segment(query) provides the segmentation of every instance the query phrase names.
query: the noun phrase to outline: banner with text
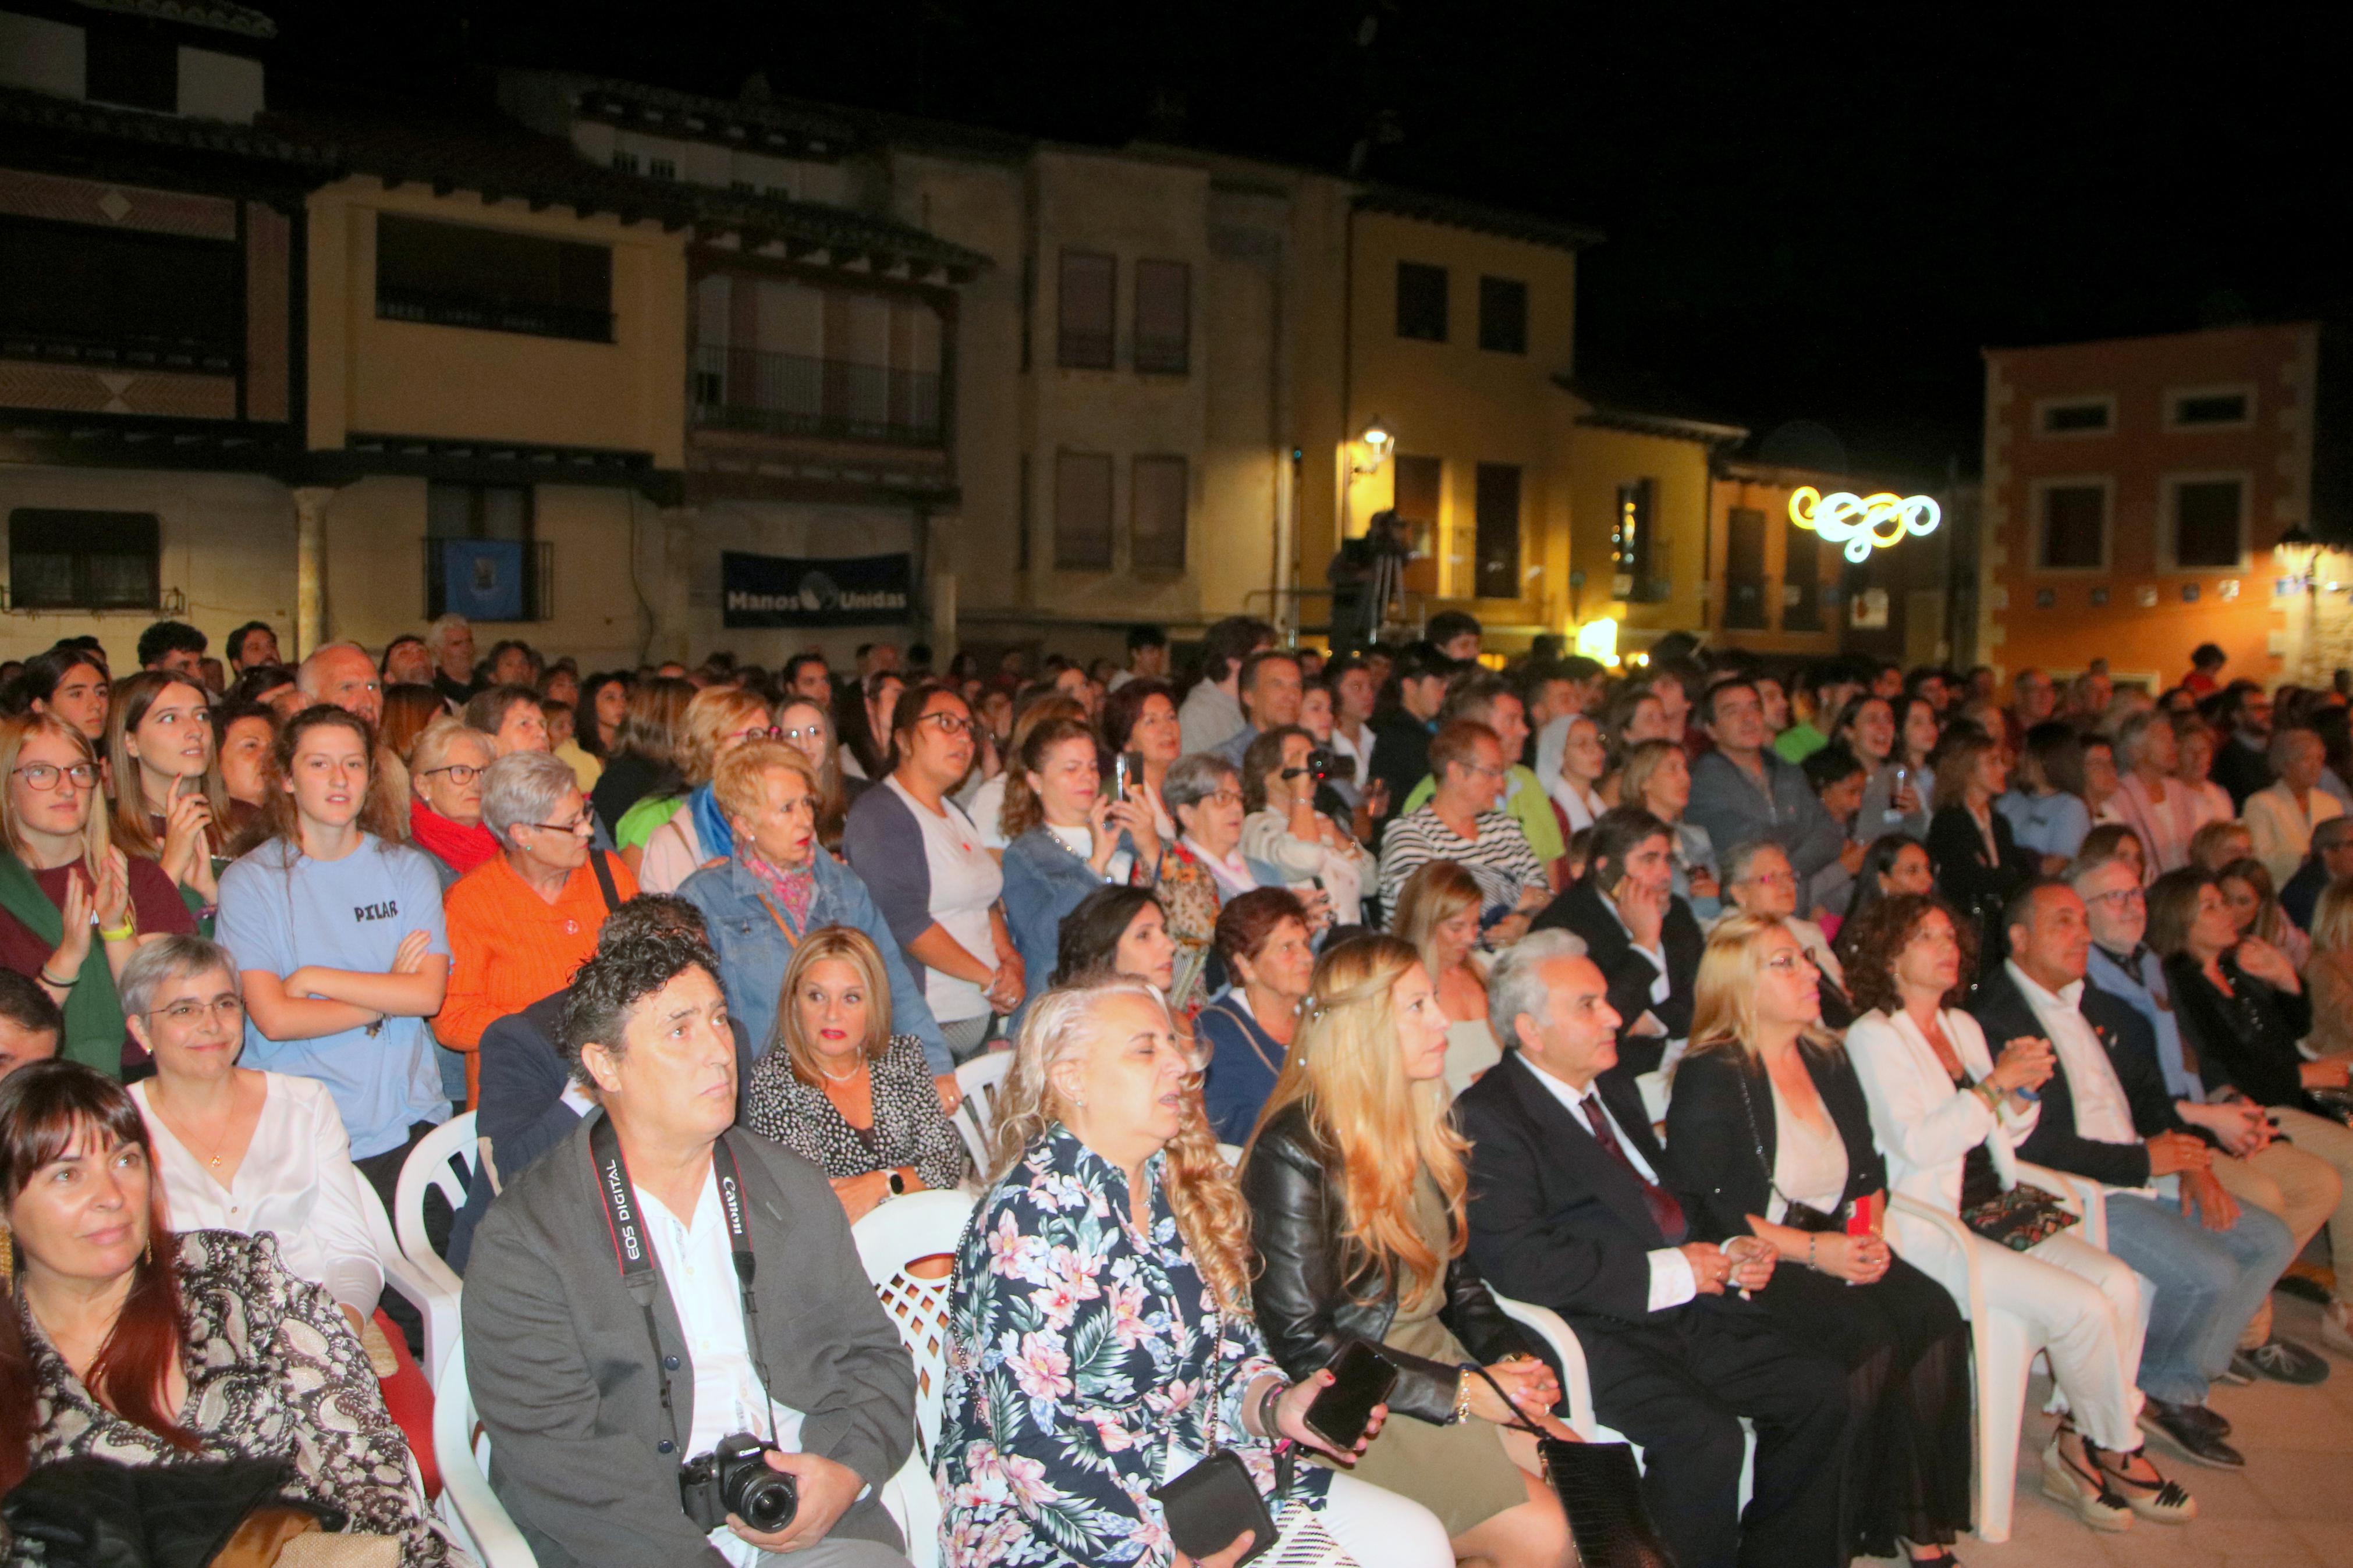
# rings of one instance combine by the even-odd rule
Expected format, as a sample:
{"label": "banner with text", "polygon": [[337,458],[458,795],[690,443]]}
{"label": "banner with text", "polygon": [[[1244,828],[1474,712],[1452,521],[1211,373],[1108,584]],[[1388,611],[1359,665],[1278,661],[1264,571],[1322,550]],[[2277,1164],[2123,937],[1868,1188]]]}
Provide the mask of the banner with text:
{"label": "banner with text", "polygon": [[722,552],[723,626],[729,628],[782,627],[884,624],[904,620],[913,600],[912,557],[907,553],[819,560],[807,560]]}

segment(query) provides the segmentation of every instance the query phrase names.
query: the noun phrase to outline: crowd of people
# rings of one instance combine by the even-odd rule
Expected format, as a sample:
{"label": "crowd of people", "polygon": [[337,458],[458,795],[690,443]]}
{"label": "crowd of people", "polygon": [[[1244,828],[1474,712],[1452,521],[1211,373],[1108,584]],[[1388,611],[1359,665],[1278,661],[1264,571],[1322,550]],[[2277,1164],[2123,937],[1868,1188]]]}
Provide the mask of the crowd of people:
{"label": "crowd of people", "polygon": [[[2274,1327],[2274,1286],[2323,1290],[2322,1341],[2353,1354],[2353,734],[2343,693],[2222,681],[2217,649],[2161,694],[2029,668],[2012,679],[1840,657],[1791,669],[1672,636],[1620,671],[1546,645],[1506,661],[1454,613],[1412,645],[1319,653],[1247,616],[1209,626],[1190,686],[1171,682],[1166,636],[1137,627],[1125,663],[977,664],[874,643],[841,671],[819,655],[587,672],[448,617],[377,652],[331,642],[289,668],[271,627],[150,627],[124,675],[86,637],[0,671],[0,1489],[73,1457],[141,1466],[290,1458],[284,1495],[424,1564],[465,1560],[427,1503],[416,1318],[385,1291],[369,1215],[436,1126],[470,1110],[482,1147],[464,1204],[427,1208],[430,1239],[462,1276],[468,1373],[503,1501],[543,1563],[893,1563],[903,1543],[881,1495],[914,1443],[914,1373],[859,1262],[850,1227],[908,1193],[961,1190],[978,1205],[953,1263],[946,1386],[934,1466],[950,1565],[1239,1561],[1249,1540],[1180,1548],[1159,1495],[1184,1470],[1231,1453],[1282,1539],[1324,1538],[1356,1563],[1549,1568],[1573,1561],[1572,1525],[1537,1445],[1575,1439],[1551,1352],[1506,1306],[1550,1308],[1582,1342],[1595,1421],[1642,1447],[1640,1517],[1683,1566],[1948,1561],[1972,1514],[1970,1299],[2048,1358],[2066,1412],[2039,1461],[2044,1492],[2094,1530],[2188,1522],[2197,1501],[2157,1460],[2241,1468],[2214,1383],[2323,1381],[2329,1362]],[[1335,1362],[1365,1345],[1397,1374],[1362,1435],[1337,1441],[1309,1418]],[[739,1439],[798,1497],[780,1522],[681,1487],[682,1464],[722,1469]],[[960,1065],[1009,1051],[977,1166],[957,1125]],[[2323,1231],[2338,1272],[2298,1261]]]}

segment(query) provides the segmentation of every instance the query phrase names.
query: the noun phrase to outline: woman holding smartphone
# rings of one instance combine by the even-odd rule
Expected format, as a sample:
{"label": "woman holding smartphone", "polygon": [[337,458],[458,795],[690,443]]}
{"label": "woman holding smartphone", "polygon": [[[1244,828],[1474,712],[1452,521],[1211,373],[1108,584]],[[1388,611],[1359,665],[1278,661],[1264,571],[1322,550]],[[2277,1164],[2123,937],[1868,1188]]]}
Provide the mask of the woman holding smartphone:
{"label": "woman holding smartphone", "polygon": [[1464,1253],[1465,1142],[1447,1121],[1446,1016],[1414,947],[1394,937],[1372,936],[1340,944],[1319,963],[1282,1075],[1262,1113],[1240,1173],[1261,1268],[1252,1297],[1268,1351],[1293,1378],[1312,1376],[1356,1342],[1373,1342],[1399,1375],[1386,1399],[1392,1418],[1351,1473],[1431,1509],[1446,1527],[1457,1559],[1480,1559],[1499,1568],[1556,1568],[1573,1560],[1567,1519],[1540,1470],[1532,1436],[1513,1427],[1524,1419],[1559,1439],[1576,1436],[1549,1412],[1561,1394],[1556,1379],[1490,1294]]}

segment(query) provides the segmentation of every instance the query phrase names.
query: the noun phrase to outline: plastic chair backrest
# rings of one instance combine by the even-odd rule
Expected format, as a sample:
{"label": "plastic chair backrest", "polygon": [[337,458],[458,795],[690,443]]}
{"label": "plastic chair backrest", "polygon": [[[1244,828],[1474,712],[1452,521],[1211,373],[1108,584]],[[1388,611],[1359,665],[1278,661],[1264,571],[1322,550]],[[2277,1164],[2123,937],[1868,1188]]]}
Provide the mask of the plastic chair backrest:
{"label": "plastic chair backrest", "polygon": [[997,1121],[997,1098],[1014,1061],[1012,1050],[991,1050],[976,1057],[957,1067],[955,1076],[964,1099],[953,1120],[971,1155],[976,1172],[987,1173],[990,1163],[990,1144]]}
{"label": "plastic chair backrest", "polygon": [[974,1199],[959,1192],[927,1192],[911,1194],[882,1205],[853,1226],[853,1239],[880,1300],[913,1359],[917,1381],[916,1409],[919,1447],[927,1465],[936,1447],[944,1402],[951,1279],[919,1278],[906,1272],[907,1266],[923,1258],[955,1254],[975,1209]]}
{"label": "plastic chair backrest", "polygon": [[[427,1237],[424,1214],[425,1194],[438,1188],[453,1213],[466,1205],[468,1183],[479,1159],[475,1114],[470,1111],[451,1117],[422,1140],[405,1161],[396,1187],[395,1223],[397,1239],[403,1253],[422,1270],[454,1288],[457,1280]],[[450,1163],[453,1156],[461,1162],[467,1176],[461,1177]]]}
{"label": "plastic chair backrest", "polygon": [[444,1485],[440,1506],[445,1518],[485,1568],[536,1568],[536,1557],[491,1489],[488,1479],[489,1443],[478,1419],[467,1377],[461,1337],[453,1346],[434,1393],[433,1442]]}

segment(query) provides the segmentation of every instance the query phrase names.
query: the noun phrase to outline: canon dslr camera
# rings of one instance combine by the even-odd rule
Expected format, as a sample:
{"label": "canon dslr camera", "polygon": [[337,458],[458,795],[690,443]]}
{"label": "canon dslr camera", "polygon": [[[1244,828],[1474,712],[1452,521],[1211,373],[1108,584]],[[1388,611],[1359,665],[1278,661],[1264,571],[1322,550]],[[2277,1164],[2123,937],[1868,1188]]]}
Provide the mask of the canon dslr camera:
{"label": "canon dslr camera", "polygon": [[731,1512],[759,1533],[773,1533],[789,1524],[797,1510],[797,1488],[795,1477],[769,1468],[764,1456],[776,1447],[752,1436],[739,1433],[722,1437],[712,1453],[691,1458],[681,1465],[679,1480],[682,1510],[705,1533],[724,1526]]}

